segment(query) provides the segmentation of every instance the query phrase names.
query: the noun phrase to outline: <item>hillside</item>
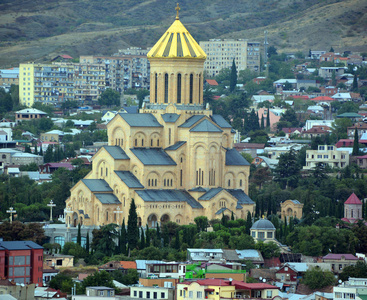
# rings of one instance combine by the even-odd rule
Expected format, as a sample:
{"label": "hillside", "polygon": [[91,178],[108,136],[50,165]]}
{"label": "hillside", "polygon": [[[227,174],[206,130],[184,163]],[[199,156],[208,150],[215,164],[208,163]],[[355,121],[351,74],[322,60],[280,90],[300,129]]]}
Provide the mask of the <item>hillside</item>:
{"label": "hillside", "polygon": [[[99,0],[3,0],[0,4],[0,67],[16,66],[19,62],[34,61],[46,61],[59,54],[68,54],[74,57],[91,54],[109,55],[124,47],[135,46],[147,47],[152,45],[174,20],[176,2],[172,1],[168,4],[166,0],[111,0],[107,1]],[[331,0],[260,0],[256,1],[244,0],[204,0],[200,1],[184,0],[180,2],[180,18],[197,41],[215,38],[247,38],[264,42],[264,30],[268,30],[268,43],[277,47],[280,52],[302,51],[307,53],[309,49],[320,50],[328,50],[332,46],[337,51],[351,50],[356,51],[367,51],[367,13],[367,2],[363,0],[347,0],[343,1]]]}

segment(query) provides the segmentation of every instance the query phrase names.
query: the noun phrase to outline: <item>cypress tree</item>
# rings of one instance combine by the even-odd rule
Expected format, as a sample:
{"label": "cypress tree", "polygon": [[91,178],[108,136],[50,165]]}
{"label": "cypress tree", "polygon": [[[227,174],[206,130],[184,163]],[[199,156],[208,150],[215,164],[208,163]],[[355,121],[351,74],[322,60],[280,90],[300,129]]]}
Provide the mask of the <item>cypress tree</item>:
{"label": "cypress tree", "polygon": [[353,81],[352,90],[353,92],[357,92],[358,90],[358,81],[357,76],[355,73]]}
{"label": "cypress tree", "polygon": [[151,240],[150,235],[148,224],[146,224],[146,244],[145,242],[147,248],[148,247],[150,246],[150,238]]}
{"label": "cypress tree", "polygon": [[145,240],[144,231],[142,227],[141,226],[141,231],[140,246],[140,250],[144,249],[145,247]]}
{"label": "cypress tree", "polygon": [[40,147],[39,155],[43,156],[43,154],[42,143]]}
{"label": "cypress tree", "polygon": [[161,243],[161,239],[160,228],[158,224],[158,223],[157,221],[156,230],[156,235],[159,242],[160,243]]}
{"label": "cypress tree", "polygon": [[250,234],[250,229],[252,226],[252,217],[250,212],[249,210],[247,214],[246,225],[246,234]]}
{"label": "cypress tree", "polygon": [[359,154],[359,146],[358,131],[356,127],[355,130],[354,139],[353,148],[352,155],[354,156]]}
{"label": "cypress tree", "polygon": [[120,232],[119,243],[119,249],[121,253],[126,254],[126,232],[125,219],[123,219],[123,221]]}
{"label": "cypress tree", "polygon": [[38,155],[38,148],[36,143],[35,148],[34,154],[37,155]]}
{"label": "cypress tree", "polygon": [[179,235],[179,231],[177,228],[175,238],[176,238],[175,241],[175,249],[179,250],[180,248],[180,240]]}
{"label": "cypress tree", "polygon": [[232,221],[235,220],[233,211],[232,210],[231,219]]}
{"label": "cypress tree", "polygon": [[230,92],[233,92],[235,90],[237,82],[237,72],[236,68],[235,59],[233,59],[232,68],[231,66],[230,83]]}
{"label": "cypress tree", "polygon": [[261,129],[262,129],[266,128],[264,126],[264,115],[262,115],[261,120],[261,127],[260,125]]}
{"label": "cypress tree", "polygon": [[79,222],[78,226],[77,239],[77,244],[80,245],[81,245],[81,225]]}
{"label": "cypress tree", "polygon": [[271,124],[270,123],[270,108],[268,108],[267,113],[266,128],[270,129]]}
{"label": "cypress tree", "polygon": [[127,240],[130,251],[131,250],[136,248],[138,243],[139,237],[139,229],[137,223],[137,216],[136,207],[134,199],[132,199],[129,211],[128,223],[127,228]]}
{"label": "cypress tree", "polygon": [[163,232],[163,243],[164,247],[170,246],[169,245],[169,235],[168,228],[166,224],[164,224],[162,234]]}
{"label": "cypress tree", "polygon": [[86,251],[87,255],[89,255],[90,247],[89,232],[88,230],[86,238]]}

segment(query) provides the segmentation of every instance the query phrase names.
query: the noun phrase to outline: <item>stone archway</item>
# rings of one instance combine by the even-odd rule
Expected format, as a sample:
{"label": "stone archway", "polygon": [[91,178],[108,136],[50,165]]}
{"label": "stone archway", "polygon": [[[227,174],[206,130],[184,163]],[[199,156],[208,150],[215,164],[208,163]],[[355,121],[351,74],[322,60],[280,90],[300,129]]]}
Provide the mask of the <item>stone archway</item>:
{"label": "stone archway", "polygon": [[75,211],[73,214],[73,221],[72,225],[73,227],[77,227],[78,221],[78,215]]}
{"label": "stone archway", "polygon": [[157,225],[158,220],[156,215],[155,214],[151,214],[151,216],[150,214],[147,220],[147,223],[149,228],[155,228]]}
{"label": "stone archway", "polygon": [[161,224],[162,224],[166,223],[170,221],[170,218],[168,214],[163,214],[160,219]]}

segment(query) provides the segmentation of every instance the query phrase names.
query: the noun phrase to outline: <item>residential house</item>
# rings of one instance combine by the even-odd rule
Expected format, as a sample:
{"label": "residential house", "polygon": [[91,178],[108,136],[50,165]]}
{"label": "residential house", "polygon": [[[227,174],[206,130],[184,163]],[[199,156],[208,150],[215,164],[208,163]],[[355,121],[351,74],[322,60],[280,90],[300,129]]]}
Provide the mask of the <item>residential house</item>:
{"label": "residential house", "polygon": [[11,91],[10,90],[11,85],[19,85],[19,68],[12,68],[8,69],[1,69],[0,72],[0,87],[5,88],[3,89],[7,92]]}
{"label": "residential house", "polygon": [[115,295],[115,291],[114,288],[102,286],[89,286],[91,287],[86,287],[86,295],[91,297],[95,296],[106,297],[112,297]]}
{"label": "residential house", "polygon": [[328,52],[321,54],[319,60],[321,62],[336,62],[334,61],[342,56],[338,53],[332,52]]}
{"label": "residential house", "polygon": [[361,300],[366,298],[367,296],[367,279],[365,278],[357,278],[349,277],[348,281],[341,283],[333,288],[333,299],[347,300],[352,299]]}
{"label": "residential house", "polygon": [[240,142],[242,143],[236,143],[235,142],[234,147],[238,152],[243,153],[247,153],[251,155],[252,157],[256,157],[258,154],[263,152],[264,150],[265,144],[251,143],[244,143]]}
{"label": "residential house", "polygon": [[251,99],[256,106],[257,106],[257,104],[268,101],[268,102],[272,103],[275,99],[275,96],[273,95],[253,95]]}
{"label": "residential house", "polygon": [[151,299],[170,300],[174,300],[175,298],[175,289],[172,287],[160,287],[152,286],[154,287],[146,286],[132,286],[134,287],[130,287],[130,297],[134,299]]}
{"label": "residential house", "polygon": [[47,113],[44,112],[40,110],[32,108],[28,108],[18,111],[16,111],[15,114],[16,123],[18,123],[22,121],[27,120],[39,119],[47,116]]}
{"label": "residential house", "polygon": [[297,281],[297,277],[298,273],[293,267],[288,264],[284,264],[277,272],[276,270],[276,279],[283,283],[290,284],[295,284]]}
{"label": "residential house", "polygon": [[301,136],[305,138],[309,138],[311,139],[317,137],[321,137],[326,135],[330,133],[330,128],[327,126],[315,126],[310,129],[302,132]]}
{"label": "residential house", "polygon": [[55,267],[55,269],[57,269],[65,267],[73,267],[74,263],[74,256],[72,255],[56,254],[52,254],[50,255],[46,255],[45,257],[45,261],[48,266]]}
{"label": "residential house", "polygon": [[332,96],[331,96],[335,101],[344,102],[351,101],[352,97],[351,97],[350,93],[341,93],[339,92],[337,93]]}
{"label": "residential house", "polygon": [[326,53],[326,51],[324,50],[311,50],[310,52],[310,56],[308,56],[312,59],[316,59],[319,60],[322,55]]}
{"label": "residential house", "polygon": [[267,154],[268,158],[273,159],[278,159],[281,154],[283,154],[287,153],[292,150],[297,151],[299,151],[303,146],[304,145],[296,144],[285,144],[287,145],[283,145],[271,147],[266,147],[264,148],[264,152]]}
{"label": "residential house", "polygon": [[359,123],[355,123],[352,127],[348,127],[347,130],[347,134],[348,138],[352,140],[353,142],[355,134],[355,130],[357,129],[358,135],[358,139],[361,139],[363,134],[367,134],[367,124],[363,122],[357,122]]}
{"label": "residential house", "polygon": [[203,249],[195,248],[197,249],[192,248],[188,248],[187,251],[187,259],[190,261],[219,261],[224,259],[224,255],[222,250],[220,249]]}
{"label": "residential house", "polygon": [[317,150],[306,150],[306,166],[303,167],[303,169],[308,170],[315,168],[318,163],[324,164],[329,166],[332,168],[343,168],[349,165],[349,151],[338,150],[335,146],[331,145],[319,145]]}
{"label": "residential house", "polygon": [[38,286],[34,291],[34,299],[37,300],[47,300],[51,299],[68,300],[67,295],[67,293],[64,293],[59,290],[56,290],[52,288],[48,287],[46,287]]}
{"label": "residential house", "polygon": [[367,169],[367,155],[362,155],[364,156],[358,156],[356,162],[358,166],[362,169]]}
{"label": "residential house", "polygon": [[177,285],[177,293],[176,300],[182,300],[186,298],[203,299],[211,299],[215,300],[226,299],[251,298],[256,299],[266,299],[273,298],[278,295],[279,289],[278,287],[264,283],[246,283],[241,281],[218,279],[202,279],[202,280],[182,282]]}
{"label": "residential house", "polygon": [[44,262],[43,265],[43,283],[44,285],[49,283],[53,277],[54,278],[59,272],[59,270],[54,267],[48,266],[46,262]]}
{"label": "residential house", "polygon": [[107,272],[112,272],[116,270],[122,271],[121,272],[125,275],[126,275],[129,269],[137,269],[137,265],[135,261],[111,261],[98,267],[99,272],[100,271],[103,270]]}
{"label": "residential house", "polygon": [[323,257],[322,256],[322,261],[331,264],[331,269],[334,273],[338,274],[342,272],[342,271],[346,266],[355,265],[359,259],[355,256],[352,254],[336,254],[330,253]]}
{"label": "residential house", "polygon": [[3,171],[5,167],[10,167],[22,165],[27,165],[32,163],[36,163],[38,165],[42,165],[43,163],[43,156],[27,153],[17,150],[9,148],[2,148],[4,149],[0,149],[0,172],[2,172]]}
{"label": "residential house", "polygon": [[251,261],[254,265],[258,267],[262,267],[264,264],[264,259],[260,251],[259,250],[251,249],[246,249],[244,250],[235,250],[240,260],[246,260]]}
{"label": "residential house", "polygon": [[0,241],[0,277],[8,279],[20,284],[27,284],[32,283],[42,285],[43,281],[43,276],[42,272],[43,268],[43,247],[31,241]]}
{"label": "residential house", "polygon": [[[35,286],[37,286],[33,283],[29,284],[20,284],[1,277],[0,282],[0,299],[4,299],[5,300],[10,299],[25,300],[34,299]],[[15,298],[7,298],[6,295],[10,295],[10,297],[12,296]]]}
{"label": "residential house", "polygon": [[352,139],[341,139],[334,145],[338,148],[343,147],[353,147],[354,140]]}
{"label": "residential house", "polygon": [[258,156],[253,159],[252,164],[254,164],[256,166],[267,167],[271,169],[275,169],[279,162],[279,160],[277,159],[271,159],[265,156]]}
{"label": "residential house", "polygon": [[[270,127],[273,129],[271,130],[276,130],[276,123],[279,122],[280,118],[281,118],[281,114],[285,112],[285,110],[270,109],[269,111]],[[257,110],[258,116],[259,114],[259,120],[261,117],[265,117],[264,122],[265,126],[266,124],[268,109],[264,108],[260,108]]]}
{"label": "residential house", "polygon": [[344,74],[345,70],[345,68],[343,67],[321,67],[319,70],[319,76],[327,80],[330,80],[332,77],[334,73],[336,77]]}
{"label": "residential house", "polygon": [[74,167],[71,163],[47,163],[40,167],[41,174],[42,173],[51,174],[61,168],[64,168],[70,171],[71,171],[75,168]]}
{"label": "residential house", "polygon": [[186,270],[185,265],[177,262],[163,262],[163,261],[159,263],[151,262],[146,264],[146,273],[149,274],[154,274],[158,276],[159,277],[167,277],[178,278],[182,277],[182,279],[185,275]]}
{"label": "residential house", "polygon": [[46,142],[51,141],[49,142],[54,142],[58,143],[61,142],[64,135],[64,132],[60,130],[53,130],[43,133],[41,133],[40,138],[42,142]]}
{"label": "residential house", "polygon": [[153,278],[149,277],[145,278],[140,277],[139,280],[139,285],[143,286],[152,287],[156,286],[161,287],[175,287],[176,285],[179,281],[179,279],[167,277],[163,278]]}
{"label": "residential house", "polygon": [[302,133],[302,129],[301,127],[297,128],[296,127],[292,128],[283,127],[282,130],[286,135],[286,138],[289,139],[291,135],[300,135]]}

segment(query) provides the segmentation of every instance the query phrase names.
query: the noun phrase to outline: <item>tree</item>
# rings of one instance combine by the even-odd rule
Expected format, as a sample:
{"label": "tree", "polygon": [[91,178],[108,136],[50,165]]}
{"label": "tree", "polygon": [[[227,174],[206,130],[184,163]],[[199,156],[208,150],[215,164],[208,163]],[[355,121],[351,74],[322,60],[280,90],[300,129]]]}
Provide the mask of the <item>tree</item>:
{"label": "tree", "polygon": [[106,90],[102,92],[98,100],[98,101],[100,105],[113,106],[119,106],[120,104],[120,94],[116,91],[113,90],[109,88],[106,89]]}
{"label": "tree", "polygon": [[137,247],[139,236],[139,230],[137,222],[137,216],[136,207],[134,199],[132,199],[129,211],[128,223],[127,228],[127,238],[129,249],[134,249]]}
{"label": "tree", "polygon": [[307,285],[309,288],[314,289],[319,289],[324,287],[329,286],[335,285],[336,281],[335,277],[331,271],[324,271],[320,268],[314,267],[306,271],[303,279],[303,283]]}
{"label": "tree", "polygon": [[79,222],[78,226],[77,239],[77,244],[80,245],[81,245],[81,225]]}
{"label": "tree", "polygon": [[279,156],[279,161],[277,166],[274,171],[274,180],[280,183],[282,188],[291,187],[295,188],[297,186],[298,180],[300,177],[300,172],[301,168],[298,163],[296,151],[292,149],[288,152],[284,153]]}
{"label": "tree", "polygon": [[347,137],[347,128],[352,126],[352,122],[351,119],[347,118],[339,118],[335,120],[332,125],[332,133],[334,136],[336,141],[338,141],[340,139],[346,139]]}
{"label": "tree", "polygon": [[198,232],[205,231],[207,231],[207,227],[209,226],[208,218],[205,216],[199,216],[194,219],[195,224],[196,222],[197,230]]}
{"label": "tree", "polygon": [[139,108],[142,108],[143,103],[145,96],[149,95],[149,90],[145,89],[139,89],[137,93],[137,98],[139,102]]}
{"label": "tree", "polygon": [[362,261],[358,261],[355,265],[352,265],[344,267],[339,277],[342,281],[345,281],[349,279],[349,277],[358,278],[367,278],[367,266],[366,262]]}
{"label": "tree", "polygon": [[123,219],[123,220],[120,232],[119,239],[119,249],[120,253],[126,254],[126,241],[127,243],[126,236],[127,236],[126,232],[125,219]]}
{"label": "tree", "polygon": [[274,55],[277,55],[277,50],[274,46],[270,46],[268,49],[268,54],[267,52],[268,58],[270,58]]}
{"label": "tree", "polygon": [[332,72],[331,81],[332,79],[332,86],[334,86],[335,88],[336,84],[336,74],[334,69]]}
{"label": "tree", "polygon": [[233,92],[235,90],[237,83],[237,71],[235,61],[235,59],[233,59],[232,68],[231,66],[230,83],[230,92]]}
{"label": "tree", "polygon": [[[60,290],[63,292],[70,292],[72,285],[73,287],[73,281],[71,276],[63,272],[61,272],[52,278],[49,284],[50,287],[56,290]],[[70,288],[70,290],[67,288],[65,287],[71,287]]]}
{"label": "tree", "polygon": [[107,272],[103,270],[99,272],[98,271],[91,275],[90,275],[83,280],[82,285],[82,293],[85,294],[85,291],[86,287],[93,286],[103,286],[107,287],[116,288],[114,284],[113,283],[113,279],[111,275]]}
{"label": "tree", "polygon": [[250,211],[248,211],[246,221],[246,234],[249,235],[250,233],[250,229],[252,226],[252,217]]}
{"label": "tree", "polygon": [[86,254],[89,255],[90,251],[90,244],[89,231],[87,232],[86,241],[86,249],[85,247],[86,251]]}
{"label": "tree", "polygon": [[331,47],[329,51],[330,52],[335,52],[332,46]]}
{"label": "tree", "polygon": [[355,156],[359,154],[359,144],[358,131],[356,127],[355,130],[354,139],[353,148],[352,155]]}
{"label": "tree", "polygon": [[352,90],[353,92],[357,92],[358,90],[358,81],[357,74],[354,74],[354,77],[352,86]]}
{"label": "tree", "polygon": [[5,221],[0,224],[0,235],[4,241],[21,241],[30,240],[35,242],[41,245],[43,244],[46,238],[44,234],[44,231],[40,223],[33,223],[25,224],[18,221],[13,221],[12,223]]}
{"label": "tree", "polygon": [[100,229],[94,229],[92,233],[93,235],[92,245],[92,249],[96,252],[98,251],[103,253],[107,256],[111,256],[114,254],[116,246],[115,241],[118,238],[117,225],[112,223],[107,225],[100,227]]}
{"label": "tree", "polygon": [[266,127],[266,128],[270,130],[271,129],[270,126],[271,128],[270,119],[270,109],[268,108],[267,112]]}
{"label": "tree", "polygon": [[141,231],[140,244],[139,248],[140,250],[145,248],[145,241],[144,230],[142,226],[140,230]]}

